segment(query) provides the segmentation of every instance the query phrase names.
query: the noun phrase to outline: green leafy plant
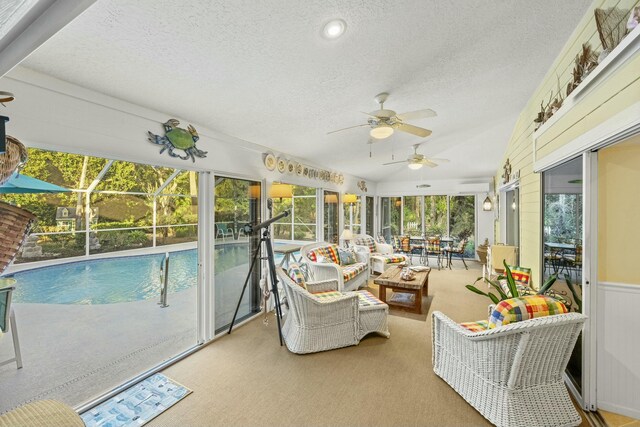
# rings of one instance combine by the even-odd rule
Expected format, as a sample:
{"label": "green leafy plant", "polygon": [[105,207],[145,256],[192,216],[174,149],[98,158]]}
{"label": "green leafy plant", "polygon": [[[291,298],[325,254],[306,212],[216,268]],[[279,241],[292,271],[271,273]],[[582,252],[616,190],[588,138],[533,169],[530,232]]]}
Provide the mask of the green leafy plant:
{"label": "green leafy plant", "polygon": [[[497,305],[500,301],[521,296],[511,270],[505,261],[503,261],[505,268],[505,274],[497,276],[497,278],[493,280],[486,278],[479,277],[472,285],[466,285],[466,288],[473,292],[490,298],[493,303]],[[545,294],[550,291],[551,287],[557,281],[557,275],[553,274],[544,282],[537,294],[540,295]],[[491,287],[497,291],[497,295],[491,292],[484,292],[473,285],[480,281],[484,281],[491,289]],[[500,280],[506,280],[508,289],[508,294],[503,290],[500,284]]]}
{"label": "green leafy plant", "polygon": [[574,284],[571,280],[571,279],[570,275],[566,274],[564,276],[568,287],[570,291],[577,306],[577,312],[582,312],[582,303],[581,296],[582,292],[581,291],[578,293],[576,286],[580,287],[580,285],[576,284]]}

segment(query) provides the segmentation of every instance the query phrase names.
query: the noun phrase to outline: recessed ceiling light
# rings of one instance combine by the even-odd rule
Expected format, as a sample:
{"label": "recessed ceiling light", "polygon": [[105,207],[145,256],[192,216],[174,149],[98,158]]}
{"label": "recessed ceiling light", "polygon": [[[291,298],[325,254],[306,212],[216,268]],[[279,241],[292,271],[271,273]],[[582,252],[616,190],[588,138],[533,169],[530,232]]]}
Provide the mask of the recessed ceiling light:
{"label": "recessed ceiling light", "polygon": [[328,39],[335,39],[341,36],[345,32],[346,28],[346,22],[341,19],[330,20],[324,27],[323,30],[323,36]]}

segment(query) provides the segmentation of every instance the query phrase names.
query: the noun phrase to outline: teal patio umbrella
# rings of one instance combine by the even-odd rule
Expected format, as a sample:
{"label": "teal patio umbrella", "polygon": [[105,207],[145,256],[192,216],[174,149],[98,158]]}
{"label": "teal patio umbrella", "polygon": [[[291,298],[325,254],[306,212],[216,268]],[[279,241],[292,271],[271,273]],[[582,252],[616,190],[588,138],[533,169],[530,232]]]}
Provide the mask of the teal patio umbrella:
{"label": "teal patio umbrella", "polygon": [[4,184],[0,185],[0,194],[32,193],[51,193],[70,192],[72,190],[53,184],[22,174],[14,173]]}

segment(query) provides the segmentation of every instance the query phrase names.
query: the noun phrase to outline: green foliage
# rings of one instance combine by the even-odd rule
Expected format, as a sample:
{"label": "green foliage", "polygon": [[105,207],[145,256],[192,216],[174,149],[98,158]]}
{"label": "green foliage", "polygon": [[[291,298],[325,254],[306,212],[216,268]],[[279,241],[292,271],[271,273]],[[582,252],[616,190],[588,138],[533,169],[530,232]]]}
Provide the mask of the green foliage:
{"label": "green foliage", "polygon": [[[570,291],[577,306],[577,311],[581,313],[582,313],[582,301],[581,296],[582,292],[580,286],[581,285],[575,284],[573,283],[570,276],[571,275],[565,274],[565,279],[568,287]],[[577,289],[576,290],[576,285],[580,291],[579,293]]]}
{"label": "green foliage", "polygon": [[481,291],[474,286],[472,285],[466,285],[466,288],[478,294],[483,295],[489,297],[494,304],[498,304],[501,300],[493,294],[489,292],[488,293]]}
{"label": "green foliage", "polygon": [[508,286],[510,295],[513,297],[519,297],[519,293],[512,274],[511,270],[507,264],[505,259],[504,261],[503,259],[503,263],[505,267],[505,277],[507,281]]}
{"label": "green foliage", "polygon": [[551,289],[552,285],[556,282],[557,278],[557,274],[552,274],[543,284],[540,288],[538,292],[539,295],[542,295],[546,293]]}

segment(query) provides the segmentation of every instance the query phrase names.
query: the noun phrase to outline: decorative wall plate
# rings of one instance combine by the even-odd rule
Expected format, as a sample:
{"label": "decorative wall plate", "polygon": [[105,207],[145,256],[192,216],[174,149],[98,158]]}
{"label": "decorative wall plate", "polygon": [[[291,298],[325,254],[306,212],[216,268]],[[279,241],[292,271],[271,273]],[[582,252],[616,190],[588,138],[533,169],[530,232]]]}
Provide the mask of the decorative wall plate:
{"label": "decorative wall plate", "polygon": [[303,165],[302,165],[298,163],[296,165],[296,173],[298,176],[302,176],[303,174],[303,169],[304,169]]}
{"label": "decorative wall plate", "polygon": [[269,171],[273,171],[276,167],[277,161],[276,157],[271,153],[267,153],[265,156],[264,161],[265,166]]}
{"label": "decorative wall plate", "polygon": [[296,167],[296,163],[292,160],[288,162],[287,167],[287,172],[290,174],[294,174],[295,172]]}
{"label": "decorative wall plate", "polygon": [[309,168],[305,166],[303,170],[303,176],[305,177],[309,177]]}
{"label": "decorative wall plate", "polygon": [[278,158],[277,161],[277,168],[280,173],[285,173],[287,168],[287,164],[286,160],[282,158]]}
{"label": "decorative wall plate", "polygon": [[335,172],[331,172],[330,175],[330,182],[335,182],[335,178],[336,176]]}
{"label": "decorative wall plate", "polygon": [[344,178],[343,174],[340,174],[339,177],[339,183],[341,186],[344,182]]}

